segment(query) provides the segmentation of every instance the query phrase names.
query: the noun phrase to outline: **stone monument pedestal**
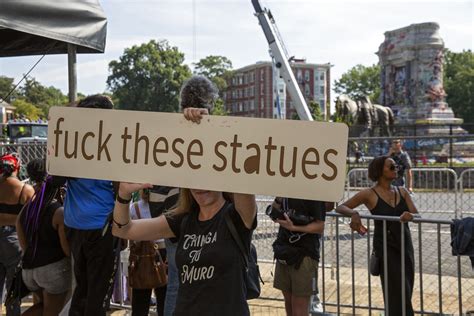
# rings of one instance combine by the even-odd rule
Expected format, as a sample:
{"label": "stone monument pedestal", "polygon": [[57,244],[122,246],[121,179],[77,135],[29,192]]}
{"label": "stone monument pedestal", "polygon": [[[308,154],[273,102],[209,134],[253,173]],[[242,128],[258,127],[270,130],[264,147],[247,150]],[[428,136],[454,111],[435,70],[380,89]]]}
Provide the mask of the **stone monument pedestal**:
{"label": "stone monument pedestal", "polygon": [[[444,43],[439,34],[439,24],[431,23],[412,24],[412,25],[391,31],[385,32],[385,41],[380,45],[378,53],[381,70],[381,81],[382,91],[380,100],[383,105],[391,107],[394,113],[396,120],[399,124],[417,124],[417,135],[462,134],[467,133],[460,126],[464,120],[455,117],[453,111],[445,101],[446,94],[443,85],[443,55]],[[409,134],[412,129],[406,129]]]}

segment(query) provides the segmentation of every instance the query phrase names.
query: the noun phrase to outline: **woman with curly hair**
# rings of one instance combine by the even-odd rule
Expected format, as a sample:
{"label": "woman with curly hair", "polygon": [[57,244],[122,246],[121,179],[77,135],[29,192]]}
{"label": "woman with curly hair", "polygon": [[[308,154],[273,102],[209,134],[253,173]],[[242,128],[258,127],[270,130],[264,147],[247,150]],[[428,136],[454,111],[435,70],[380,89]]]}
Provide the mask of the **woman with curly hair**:
{"label": "woman with curly hair", "polygon": [[[3,291],[3,286],[6,279],[6,289],[10,287],[13,276],[20,259],[20,248],[15,227],[16,219],[23,206],[34,194],[34,189],[29,185],[24,183],[18,179],[18,173],[20,169],[20,162],[16,155],[8,153],[0,156],[0,298],[2,297]],[[8,316],[20,314],[20,306],[18,301],[12,305],[6,306]]]}
{"label": "woman with curly hair", "polygon": [[63,210],[60,189],[52,184],[52,178],[47,176],[44,159],[37,159],[30,162],[27,166],[27,171],[30,179],[34,184],[35,194],[31,200],[27,203],[18,217],[16,224],[18,236],[23,253],[22,262],[22,277],[27,288],[34,293],[37,302],[22,315],[58,315],[64,305],[71,288],[71,265],[69,257],[70,253],[69,246],[65,235]]}

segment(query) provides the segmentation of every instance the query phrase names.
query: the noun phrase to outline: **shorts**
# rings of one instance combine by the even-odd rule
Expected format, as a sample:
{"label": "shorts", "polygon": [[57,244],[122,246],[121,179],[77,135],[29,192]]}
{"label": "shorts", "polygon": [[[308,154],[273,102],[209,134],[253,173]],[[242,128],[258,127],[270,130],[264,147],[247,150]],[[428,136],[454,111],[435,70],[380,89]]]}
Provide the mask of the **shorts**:
{"label": "shorts", "polygon": [[287,265],[282,263],[277,260],[276,264],[274,280],[274,287],[284,292],[288,292],[295,296],[310,296],[313,294],[312,283],[313,277],[316,277],[317,282],[318,270],[318,261],[307,256],[304,258],[298,270],[292,265]]}
{"label": "shorts", "polygon": [[61,294],[71,290],[72,271],[71,270],[71,259],[66,257],[58,261],[44,266],[31,269],[23,269],[22,272],[23,281],[28,289],[33,292],[36,292],[42,290],[49,294]]}

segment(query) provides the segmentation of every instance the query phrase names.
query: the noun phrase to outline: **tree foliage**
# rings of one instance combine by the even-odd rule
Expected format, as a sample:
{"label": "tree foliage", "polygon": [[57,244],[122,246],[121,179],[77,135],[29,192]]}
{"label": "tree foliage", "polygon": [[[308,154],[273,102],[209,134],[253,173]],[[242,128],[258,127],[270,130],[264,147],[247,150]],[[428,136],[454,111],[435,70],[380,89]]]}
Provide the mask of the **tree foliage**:
{"label": "tree foliage", "polygon": [[[319,103],[313,100],[312,100],[308,103],[308,107],[312,117],[314,121],[324,121],[324,116],[320,106]],[[297,113],[294,113],[292,117],[293,120],[298,120],[300,119]]]}
{"label": "tree foliage", "polygon": [[202,75],[212,80],[219,90],[221,95],[226,90],[227,86],[227,80],[231,75],[232,67],[232,63],[227,57],[221,56],[210,55],[202,59],[197,63],[195,65],[195,70],[196,74]]}
{"label": "tree foliage", "polygon": [[44,116],[43,115],[43,114],[40,108],[39,108],[23,99],[17,99],[11,104],[16,107],[15,112],[15,116],[21,118],[26,118],[32,120],[36,120]]}
{"label": "tree foliage", "polygon": [[17,94],[18,93],[14,92],[10,95],[7,98],[7,96],[12,90],[14,86],[14,78],[10,78],[5,76],[0,76],[0,100],[4,100],[5,102],[10,103],[14,100]]}
{"label": "tree foliage", "polygon": [[191,72],[188,66],[184,64],[184,53],[180,52],[177,47],[173,47],[165,40],[159,41],[151,40],[150,42],[129,48],[125,49],[124,53],[120,58],[109,63],[109,70],[111,74],[108,76],[107,83],[108,87],[118,101],[117,108],[149,111],[176,112],[179,110],[179,94],[180,88],[185,79],[191,76]]}
{"label": "tree foliage", "polygon": [[228,115],[228,111],[225,108],[223,100],[220,98],[215,101],[214,107],[211,113],[213,115],[217,115],[224,116]]}
{"label": "tree foliage", "polygon": [[335,81],[334,91],[339,94],[345,94],[354,99],[363,96],[369,96],[369,97],[373,103],[378,103],[381,90],[380,85],[380,66],[375,64],[369,67],[358,64],[343,74],[340,79]]}
{"label": "tree foliage", "polygon": [[24,99],[26,102],[36,106],[41,110],[41,117],[47,117],[50,107],[55,106],[66,105],[68,102],[68,97],[65,95],[58,89],[52,86],[47,87],[38,82],[35,78],[26,78],[24,85],[20,88],[19,98]]}
{"label": "tree foliage", "polygon": [[474,53],[470,50],[464,50],[459,53],[452,52],[446,49],[444,56],[444,87],[447,94],[446,101],[453,110],[457,117],[463,118],[466,123],[474,123]]}

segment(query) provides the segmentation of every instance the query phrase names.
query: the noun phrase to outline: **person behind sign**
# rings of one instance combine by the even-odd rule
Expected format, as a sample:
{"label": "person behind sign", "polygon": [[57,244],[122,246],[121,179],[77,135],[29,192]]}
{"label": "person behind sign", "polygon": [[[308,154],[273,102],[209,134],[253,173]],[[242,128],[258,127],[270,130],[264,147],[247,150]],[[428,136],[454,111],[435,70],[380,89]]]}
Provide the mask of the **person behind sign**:
{"label": "person behind sign", "polygon": [[[108,227],[107,219],[114,206],[115,195],[113,183],[107,180],[78,178],[54,177],[53,181],[58,187],[66,182],[67,188],[64,207],[64,219],[66,230],[66,235],[70,246],[73,259],[73,268],[76,284],[72,297],[69,315],[74,316],[91,315],[98,316],[105,315],[114,278],[115,244],[111,231]],[[76,107],[87,108],[113,109],[113,102],[109,97],[101,95],[93,95],[82,99]]]}
{"label": "person behind sign", "polygon": [[[252,230],[256,227],[256,205],[255,196],[250,194],[227,193],[200,189],[181,189],[177,207],[170,212],[153,219],[131,220],[129,215],[128,206],[132,192],[152,186],[148,184],[121,183],[115,204],[113,222],[113,232],[117,237],[138,240],[153,240],[161,238],[178,238],[178,246],[176,254],[176,261],[180,278],[178,294],[174,316],[193,315],[250,315],[246,297],[244,278],[244,263],[239,249],[225,223],[225,214],[228,212],[245,244],[249,249]],[[183,112],[186,119],[199,123],[203,114],[207,114],[207,109],[187,108]]]}
{"label": "person behind sign", "polygon": [[[372,215],[390,216],[399,217],[399,221],[386,221],[387,236],[388,292],[388,307],[390,315],[402,315],[402,308],[405,308],[406,315],[414,315],[411,299],[414,283],[414,251],[409,227],[407,222],[418,216],[418,212],[409,193],[405,188],[392,185],[393,180],[397,178],[397,166],[394,160],[388,156],[380,156],[370,162],[368,172],[369,178],[375,182],[375,186],[363,190],[336,208],[337,212],[351,217],[350,228],[364,235],[368,230],[362,225],[360,215],[354,209],[363,204],[369,209]],[[380,275],[385,301],[385,272],[383,266],[383,221],[376,219],[375,224],[373,247],[376,257],[380,259]],[[405,253],[405,275],[401,274],[401,225],[404,225]],[[401,278],[405,278],[406,306],[402,307],[402,297]]]}
{"label": "person behind sign", "polygon": [[[140,190],[140,200],[130,204],[130,215],[133,220],[138,219],[146,219],[155,217],[151,209],[150,194],[149,190]],[[138,289],[132,287],[132,316],[140,316],[149,314],[150,300],[152,292],[152,289]],[[166,293],[167,285],[153,289],[156,298],[157,312],[158,316],[163,316]],[[161,239],[154,242],[163,259],[166,260],[165,240]]]}
{"label": "person behind sign", "polygon": [[[218,97],[218,89],[208,78],[198,75],[194,75],[184,82],[180,92],[180,106],[182,110],[190,107],[207,109],[209,113],[212,111],[214,103]],[[168,280],[164,311],[164,316],[171,316],[175,308],[179,285],[179,278],[175,260],[175,255],[177,248],[177,241],[175,237],[170,239],[165,239],[168,265]],[[175,205],[178,195],[176,191],[179,188],[174,188],[163,186],[154,186],[150,191],[150,207],[153,217],[157,217],[170,207]]]}
{"label": "person behind sign", "polygon": [[308,315],[308,311],[311,295],[316,294],[317,290],[312,288],[313,276],[317,280],[319,259],[320,237],[324,230],[325,212],[334,209],[334,203],[290,198],[277,197],[267,212],[273,220],[280,225],[277,238],[273,244],[274,256],[276,260],[274,287],[282,291],[284,297],[286,314],[290,316]]}
{"label": "person behind sign", "polygon": [[[0,302],[3,295],[4,282],[7,290],[10,287],[15,271],[21,257],[21,251],[15,227],[17,217],[23,206],[34,195],[34,190],[32,186],[24,183],[18,179],[18,175],[20,168],[20,162],[16,155],[8,153],[0,156]],[[6,313],[8,316],[13,315],[20,315],[20,306],[19,301],[6,307]]]}
{"label": "person behind sign", "polygon": [[16,226],[21,247],[23,251],[22,266],[22,274],[23,280],[28,289],[34,293],[37,298],[37,302],[22,315],[58,315],[65,303],[71,288],[71,278],[72,280],[69,246],[65,236],[63,211],[60,193],[60,189],[52,185],[52,178],[48,177],[45,168],[45,161],[41,159],[36,159],[27,164],[27,171],[30,179],[35,185],[35,195],[24,207],[17,219]]}

